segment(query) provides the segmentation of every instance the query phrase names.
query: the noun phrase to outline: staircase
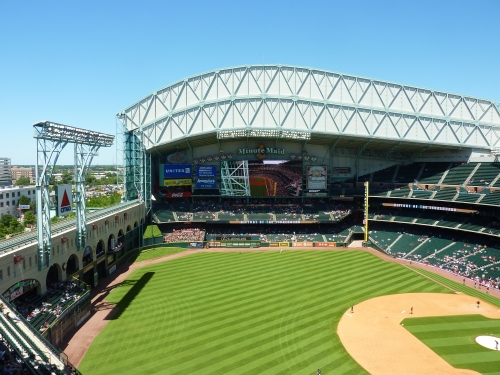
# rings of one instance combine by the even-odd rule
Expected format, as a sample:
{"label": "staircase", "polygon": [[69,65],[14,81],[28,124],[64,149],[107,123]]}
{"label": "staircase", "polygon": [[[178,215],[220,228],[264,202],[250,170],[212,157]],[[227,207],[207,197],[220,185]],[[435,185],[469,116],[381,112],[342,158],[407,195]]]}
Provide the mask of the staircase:
{"label": "staircase", "polygon": [[417,176],[416,179],[418,182],[420,179],[421,175],[423,172],[425,168],[426,163],[423,163]]}
{"label": "staircase", "polygon": [[447,168],[447,169],[443,174],[439,181],[438,181],[437,185],[441,185],[449,171],[452,165],[451,161],[450,163]]}
{"label": "staircase", "polygon": [[396,167],[395,171],[392,177],[392,181],[393,183],[396,179],[396,177],[398,173],[400,165],[398,164]]}
{"label": "staircase", "polygon": [[453,242],[451,243],[439,250],[435,252],[424,258],[422,259],[425,259],[431,256],[433,256],[440,253],[441,252],[453,245],[457,243],[455,242]]}
{"label": "staircase", "polygon": [[476,167],[473,170],[466,179],[462,185],[462,186],[466,186],[468,183],[468,181],[470,181],[472,177],[479,167],[480,167],[481,163],[477,163]]}
{"label": "staircase", "polygon": [[423,241],[417,246],[403,257],[404,258],[408,257],[410,255],[414,252],[425,243],[430,239],[428,238]]}
{"label": "staircase", "polygon": [[474,203],[478,203],[487,195],[485,194],[481,194],[477,201]]}
{"label": "staircase", "polygon": [[500,174],[498,174],[495,178],[488,186],[490,187],[494,186],[496,182],[497,182],[500,177]]}

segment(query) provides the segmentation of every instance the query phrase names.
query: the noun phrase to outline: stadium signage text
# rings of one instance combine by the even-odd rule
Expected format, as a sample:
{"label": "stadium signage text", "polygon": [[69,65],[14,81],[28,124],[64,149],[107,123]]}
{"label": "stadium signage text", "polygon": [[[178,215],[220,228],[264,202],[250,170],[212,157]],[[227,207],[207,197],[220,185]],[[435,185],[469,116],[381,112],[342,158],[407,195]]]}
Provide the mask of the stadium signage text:
{"label": "stadium signage text", "polygon": [[257,158],[262,159],[267,157],[267,154],[281,155],[285,155],[285,150],[284,148],[280,149],[269,147],[267,147],[267,148],[260,144],[259,148],[249,149],[251,148],[242,148],[238,149],[238,155],[256,154]]}
{"label": "stadium signage text", "polygon": [[168,198],[179,198],[190,197],[192,196],[191,192],[180,192],[176,193],[167,193],[166,196]]}
{"label": "stadium signage text", "polygon": [[164,179],[164,186],[168,187],[169,186],[188,186],[192,185],[192,180],[190,179]]}
{"label": "stadium signage text", "polygon": [[168,162],[173,164],[178,163],[184,163],[186,160],[186,156],[178,152],[177,152],[167,156],[167,160]]}
{"label": "stadium signage text", "polygon": [[216,188],[216,179],[214,178],[198,178],[198,180],[196,182],[196,188],[207,189],[212,189]]}
{"label": "stadium signage text", "polygon": [[175,165],[163,165],[163,174],[164,178],[189,178],[192,176],[192,172],[191,165],[187,164],[177,164]]}

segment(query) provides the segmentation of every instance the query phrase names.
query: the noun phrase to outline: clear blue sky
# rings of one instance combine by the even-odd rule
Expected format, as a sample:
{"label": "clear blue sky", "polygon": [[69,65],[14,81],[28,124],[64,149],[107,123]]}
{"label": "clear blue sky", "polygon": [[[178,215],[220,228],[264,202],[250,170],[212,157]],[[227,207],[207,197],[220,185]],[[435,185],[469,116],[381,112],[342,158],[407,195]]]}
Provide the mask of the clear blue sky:
{"label": "clear blue sky", "polygon": [[[36,160],[36,144],[32,136],[32,123],[44,120],[115,134],[115,114],[151,92],[183,78],[209,70],[237,65],[270,63],[306,66],[431,88],[500,101],[500,0],[324,1],[106,1],[16,1],[0,0],[0,156],[10,157],[13,164],[34,164]],[[100,153],[94,164],[109,164],[115,162],[115,148]],[[60,163],[73,164],[72,147],[61,155]]]}

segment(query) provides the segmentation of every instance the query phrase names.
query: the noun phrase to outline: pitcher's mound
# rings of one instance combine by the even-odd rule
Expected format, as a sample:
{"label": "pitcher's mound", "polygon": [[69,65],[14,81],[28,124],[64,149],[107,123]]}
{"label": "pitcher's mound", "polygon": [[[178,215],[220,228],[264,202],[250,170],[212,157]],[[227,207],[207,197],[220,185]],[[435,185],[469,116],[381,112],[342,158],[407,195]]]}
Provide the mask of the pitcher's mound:
{"label": "pitcher's mound", "polygon": [[496,350],[500,350],[500,338],[492,336],[479,336],[474,340],[480,345],[489,349]]}

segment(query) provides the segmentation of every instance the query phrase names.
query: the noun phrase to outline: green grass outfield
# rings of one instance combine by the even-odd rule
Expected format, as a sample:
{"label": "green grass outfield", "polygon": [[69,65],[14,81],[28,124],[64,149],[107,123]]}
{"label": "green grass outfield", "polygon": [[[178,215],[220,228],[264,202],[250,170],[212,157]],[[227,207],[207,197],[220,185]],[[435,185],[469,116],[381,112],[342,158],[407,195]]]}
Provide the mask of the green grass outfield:
{"label": "green grass outfield", "polygon": [[134,260],[135,262],[139,262],[143,261],[162,257],[181,252],[189,250],[188,248],[170,247],[164,247],[162,248],[156,248],[149,250],[143,250]]}
{"label": "green grass outfield", "polygon": [[500,375],[500,352],[488,349],[478,345],[475,341],[475,337],[482,335],[491,335],[500,337],[500,320],[490,319],[480,315],[465,315],[461,316],[432,317],[418,318],[408,318],[403,320],[404,327],[420,340],[454,367],[474,370],[486,375]]}
{"label": "green grass outfield", "polygon": [[398,264],[384,261],[369,253],[354,251],[290,251],[283,252],[200,253],[140,268],[133,272],[122,285],[114,289],[106,300],[119,305],[120,310],[93,342],[79,368],[84,375],[113,374],[245,374],[249,375],[266,374],[313,374],[320,367],[323,374],[367,374],[344,350],[336,333],[336,328],[343,313],[351,306],[370,298],[389,294],[415,292],[434,292],[451,293],[448,289]]}

